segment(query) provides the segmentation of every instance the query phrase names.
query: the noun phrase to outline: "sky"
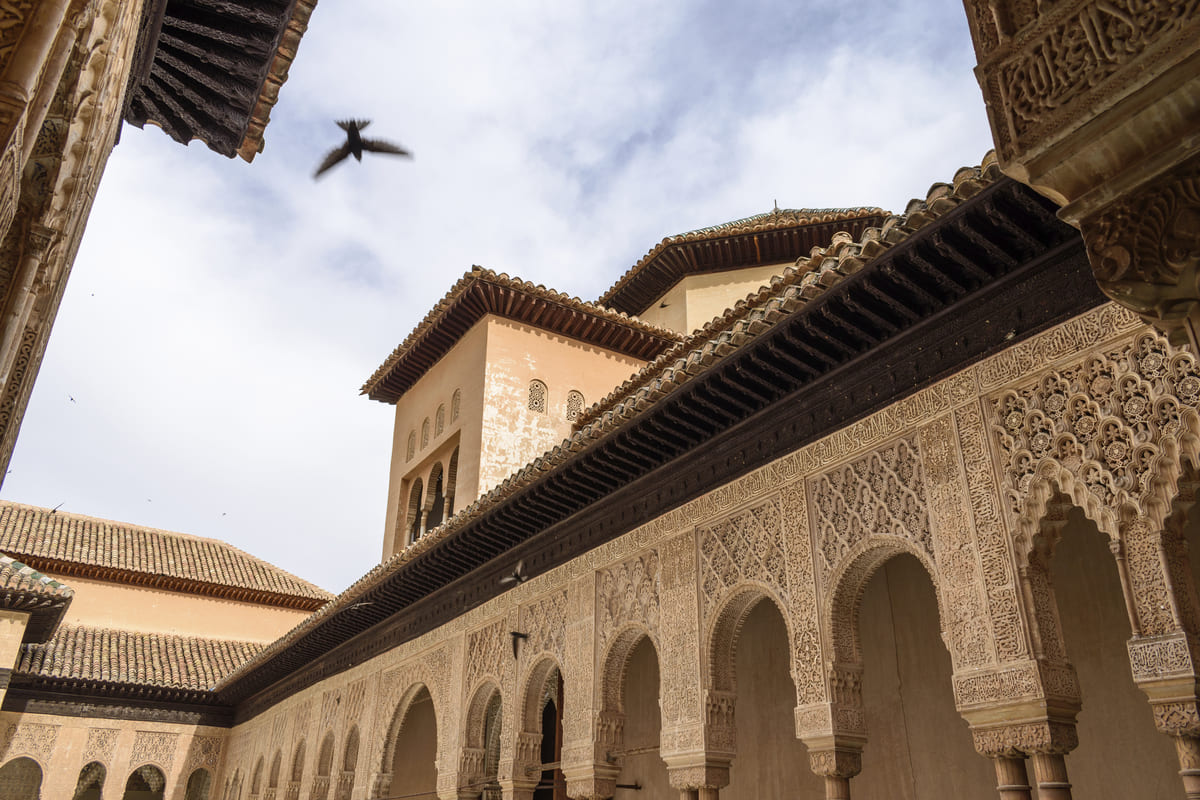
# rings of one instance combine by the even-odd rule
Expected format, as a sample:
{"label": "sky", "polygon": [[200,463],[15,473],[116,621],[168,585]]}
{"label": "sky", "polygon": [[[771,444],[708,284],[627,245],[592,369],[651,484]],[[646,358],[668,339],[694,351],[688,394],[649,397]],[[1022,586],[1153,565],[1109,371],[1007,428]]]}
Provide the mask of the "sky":
{"label": "sky", "polygon": [[[609,2],[326,0],[316,8],[265,134],[266,149],[251,164],[218,156],[198,141],[185,148],[154,128],[125,127],[104,174],[0,497],[82,514],[221,539],[337,593],[380,561],[394,409],[358,395],[359,387],[458,278],[476,263],[592,301],[663,237],[783,207],[879,206],[896,213],[962,166],[978,164],[991,145],[962,0],[919,0],[909,3],[838,0],[669,0]],[[334,119],[373,119],[368,134],[412,149],[414,160],[369,154],[314,181],[310,174],[342,135]]]}

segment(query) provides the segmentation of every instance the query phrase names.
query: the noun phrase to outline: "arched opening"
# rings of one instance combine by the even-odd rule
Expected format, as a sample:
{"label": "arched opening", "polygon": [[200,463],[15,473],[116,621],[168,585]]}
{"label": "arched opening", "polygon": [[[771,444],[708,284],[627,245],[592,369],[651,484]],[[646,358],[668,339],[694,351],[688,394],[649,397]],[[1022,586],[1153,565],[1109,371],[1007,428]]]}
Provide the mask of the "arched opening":
{"label": "arched opening", "polygon": [[538,764],[517,765],[523,769],[531,769],[536,775],[538,766],[542,767],[538,783],[533,794],[533,800],[565,800],[565,780],[560,768],[562,741],[562,707],[563,689],[561,673],[557,665],[549,660],[537,665],[532,672],[526,691],[525,730],[539,736]]}
{"label": "arched opening", "polygon": [[280,750],[277,750],[273,757],[268,777],[268,789],[273,790],[278,787],[282,762],[282,754]]}
{"label": "arched opening", "polygon": [[423,482],[418,478],[413,482],[409,497],[405,526],[408,530],[409,542],[415,542],[420,538],[422,531],[422,504]]}
{"label": "arched opening", "polygon": [[730,769],[730,785],[720,793],[732,797],[793,797],[805,800],[823,800],[825,793],[824,781],[809,768],[806,748],[796,737],[794,712],[796,693],[790,670],[790,650],[787,626],[775,603],[763,595],[732,599],[730,609],[739,613],[726,624],[732,624],[730,647],[733,670],[730,683],[733,694],[736,753]]}
{"label": "arched opening", "polygon": [[565,416],[566,420],[573,422],[577,420],[583,409],[584,403],[584,397],[582,393],[576,390],[572,390],[567,394]]}
{"label": "arched opening", "polygon": [[303,773],[305,753],[305,740],[301,739],[297,745],[292,758],[289,785],[289,797],[298,797],[300,784],[303,777]]}
{"label": "arched opening", "polygon": [[[1068,772],[1076,797],[1176,797],[1179,793],[1178,762],[1172,740],[1157,731],[1147,699],[1132,680],[1126,642],[1132,633],[1116,566],[1107,538],[1079,508],[1072,507],[1051,550],[1050,577],[1065,653],[1077,672],[1082,706],[1077,718],[1078,747],[1067,755]],[[1196,539],[1195,525],[1189,524],[1190,539]]]}
{"label": "arched opening", "polygon": [[445,510],[445,497],[443,491],[443,469],[441,463],[436,463],[429,476],[427,503],[428,507],[425,526],[426,531],[434,530],[443,521]]}
{"label": "arched opening", "polygon": [[210,791],[211,781],[211,775],[207,769],[203,768],[198,768],[190,775],[186,786],[185,795],[185,800],[208,800]]}
{"label": "arched opening", "polygon": [[326,800],[329,793],[330,774],[333,766],[334,744],[334,732],[328,731],[323,739],[318,754],[317,765],[309,800]]}
{"label": "arched opening", "polygon": [[257,761],[254,769],[252,775],[250,790],[250,797],[255,798],[259,796],[261,791],[264,766],[264,759],[261,755]]}
{"label": "arched opening", "polygon": [[452,395],[451,404],[451,421],[455,421],[459,418],[461,406],[461,389],[456,389]]}
{"label": "arched opening", "polygon": [[[106,775],[106,768],[99,762],[90,762],[81,769],[73,796],[73,800],[100,800]],[[2,787],[0,787],[0,796],[8,796],[3,794]]]}
{"label": "arched opening", "polygon": [[429,444],[430,438],[430,422],[429,418],[425,418],[422,423],[421,430],[421,438],[420,446],[423,451]]}
{"label": "arched opening", "polygon": [[130,774],[127,780],[122,800],[163,800],[165,787],[165,777],[162,771],[154,765],[147,764],[139,767]]}
{"label": "arched opening", "polygon": [[454,510],[454,503],[456,487],[456,480],[459,452],[459,448],[455,447],[448,462],[445,481],[446,511],[447,518],[453,516]]}
{"label": "arched opening", "polygon": [[416,432],[414,430],[409,433],[406,450],[406,461],[410,461],[414,458],[416,450]]}
{"label": "arched opening", "polygon": [[941,637],[937,597],[926,567],[913,555],[897,554],[887,559],[867,580],[858,606],[857,631],[862,667],[862,698],[868,739],[862,755],[862,773],[852,780],[853,793],[867,798],[876,796],[912,800],[931,797],[995,797],[995,778],[992,765],[975,751],[970,729],[954,706],[951,658]]}
{"label": "arched opening", "polygon": [[621,743],[617,754],[620,767],[617,783],[623,786],[640,786],[635,795],[639,798],[673,798],[678,791],[671,789],[665,764],[660,755],[661,714],[659,702],[660,680],[659,660],[652,640],[643,633],[632,647],[614,654],[621,663],[611,663],[609,668],[621,671],[621,686],[619,711],[624,716]]}
{"label": "arched opening", "polygon": [[392,781],[390,789],[390,796],[401,796],[415,800],[437,800],[437,756],[438,736],[436,715],[431,695],[426,687],[420,686],[406,705],[403,701],[397,711],[399,721],[393,721],[393,725],[399,725],[391,752],[385,755],[391,766]]}
{"label": "arched opening", "polygon": [[502,794],[498,779],[502,723],[502,705],[500,692],[495,690],[485,711],[483,738],[484,755],[482,800],[501,800]]}
{"label": "arched opening", "polygon": [[13,800],[39,800],[42,780],[42,770],[38,763],[32,759],[25,757],[19,757],[8,762],[0,768],[0,797]]}
{"label": "arched opening", "polygon": [[435,436],[439,436],[444,432],[446,411],[444,404],[438,406],[435,416]]}
{"label": "arched opening", "polygon": [[353,791],[359,748],[359,733],[356,725],[351,727],[347,737],[343,754],[341,775],[339,776],[337,796],[336,800],[349,800]]}

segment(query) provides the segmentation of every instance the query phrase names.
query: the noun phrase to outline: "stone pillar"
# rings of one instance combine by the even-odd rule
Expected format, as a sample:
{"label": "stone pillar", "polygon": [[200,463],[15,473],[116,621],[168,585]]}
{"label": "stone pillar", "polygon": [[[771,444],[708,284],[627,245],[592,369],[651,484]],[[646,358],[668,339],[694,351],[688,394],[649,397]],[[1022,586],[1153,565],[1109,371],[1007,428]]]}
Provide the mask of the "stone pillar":
{"label": "stone pillar", "polygon": [[[1018,722],[984,725],[972,724],[972,733],[976,750],[981,754],[992,759],[996,768],[998,794],[1005,800],[1030,800],[1031,792],[1025,760],[1028,756],[1033,763],[1038,800],[1071,800],[1071,785],[1068,777],[1065,756],[1079,744],[1073,720],[1043,718]],[[1013,717],[1025,710],[1020,707],[1010,709],[996,708],[993,718],[1004,719],[1007,710]]]}
{"label": "stone pillar", "polygon": [[0,386],[7,385],[26,324],[36,298],[35,284],[44,264],[46,254],[56,234],[54,230],[42,225],[36,224],[31,226],[29,234],[25,239],[25,251],[22,255],[19,268],[4,304],[0,322]]}
{"label": "stone pillar", "polygon": [[1176,749],[1181,768],[1180,774],[1184,787],[1187,800],[1200,800],[1200,739],[1195,736],[1175,736]]}
{"label": "stone pillar", "polygon": [[1180,774],[1188,800],[1200,800],[1200,728],[1200,641],[1180,631],[1164,636],[1130,638],[1127,646],[1134,680],[1150,701],[1157,730],[1174,740],[1180,765]]}
{"label": "stone pillar", "polygon": [[997,777],[997,788],[1001,800],[1032,800],[1032,788],[1029,782],[1025,756],[1017,755],[1001,755],[993,758],[994,765]]}
{"label": "stone pillar", "polygon": [[33,5],[32,14],[26,22],[17,47],[3,67],[3,76],[0,80],[0,104],[24,106],[30,101],[37,87],[38,78],[62,26],[70,0],[41,0]]}
{"label": "stone pillar", "polygon": [[78,32],[74,24],[62,28],[46,63],[40,85],[28,108],[25,126],[26,134],[23,138],[22,163],[27,161],[37,141],[39,132],[59,87],[66,66],[78,36]]}

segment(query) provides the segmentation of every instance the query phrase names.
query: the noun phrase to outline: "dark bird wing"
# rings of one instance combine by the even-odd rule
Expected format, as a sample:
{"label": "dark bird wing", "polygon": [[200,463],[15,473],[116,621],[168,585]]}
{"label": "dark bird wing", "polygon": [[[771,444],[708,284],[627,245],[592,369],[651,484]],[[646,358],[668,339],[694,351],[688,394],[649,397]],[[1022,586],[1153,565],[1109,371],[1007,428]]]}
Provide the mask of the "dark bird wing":
{"label": "dark bird wing", "polygon": [[315,171],[313,177],[316,178],[346,158],[350,153],[349,142],[329,152],[323,161]]}
{"label": "dark bird wing", "polygon": [[338,126],[344,130],[348,131],[353,127],[360,131],[365,128],[370,124],[371,120],[359,120],[352,119],[337,121]]}
{"label": "dark bird wing", "polygon": [[362,145],[364,150],[374,152],[395,154],[411,158],[412,154],[408,151],[394,144],[383,140],[363,138]]}

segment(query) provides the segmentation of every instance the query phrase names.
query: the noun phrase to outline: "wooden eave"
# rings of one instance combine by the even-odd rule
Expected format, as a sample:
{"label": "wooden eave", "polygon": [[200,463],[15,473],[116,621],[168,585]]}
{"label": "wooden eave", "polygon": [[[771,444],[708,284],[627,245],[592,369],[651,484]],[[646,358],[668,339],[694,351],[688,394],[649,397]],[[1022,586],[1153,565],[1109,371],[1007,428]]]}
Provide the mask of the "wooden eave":
{"label": "wooden eave", "polygon": [[[659,389],[644,404],[611,412],[453,518],[439,532],[371,572],[333,602],[218,684],[216,692],[238,707],[238,721],[251,718],[291,694],[431,630],[504,591],[500,580],[522,558],[531,576],[556,567],[750,471],[818,439],[1044,329],[1102,303],[1077,232],[1057,219],[1055,205],[1009,178],[1000,178],[811,298],[789,294],[777,311],[739,329],[728,346],[699,351],[663,372]],[[778,382],[772,398],[741,388],[741,374],[768,366]],[[938,255],[947,241],[953,242],[954,258]]]}
{"label": "wooden eave", "polygon": [[423,323],[415,339],[398,349],[361,388],[371,400],[394,403],[455,345],[469,329],[489,313],[648,362],[680,339],[677,335],[553,293],[481,271],[469,278],[463,286],[445,301],[434,316]]}
{"label": "wooden eave", "polygon": [[317,0],[146,0],[126,93],[125,120],[138,127],[153,123],[181,144],[199,138],[215,151],[230,158],[238,154],[249,162],[263,147],[263,132]]}
{"label": "wooden eave", "polygon": [[66,716],[206,725],[216,727],[232,727],[235,710],[211,691],[138,684],[45,676],[13,671],[0,710],[9,712],[38,713]]}
{"label": "wooden eave", "polygon": [[648,259],[633,269],[598,301],[604,305],[629,315],[641,315],[685,276],[720,272],[778,263],[793,262],[816,247],[828,244],[835,233],[846,232],[856,239],[869,227],[881,225],[888,215],[880,212],[863,216],[811,223],[782,228],[739,233],[708,239],[669,242],[652,252]]}
{"label": "wooden eave", "polygon": [[179,577],[155,573],[62,560],[33,555],[19,554],[22,562],[38,571],[95,580],[258,604],[309,612],[315,611],[328,603],[328,599],[306,597],[272,591]]}

